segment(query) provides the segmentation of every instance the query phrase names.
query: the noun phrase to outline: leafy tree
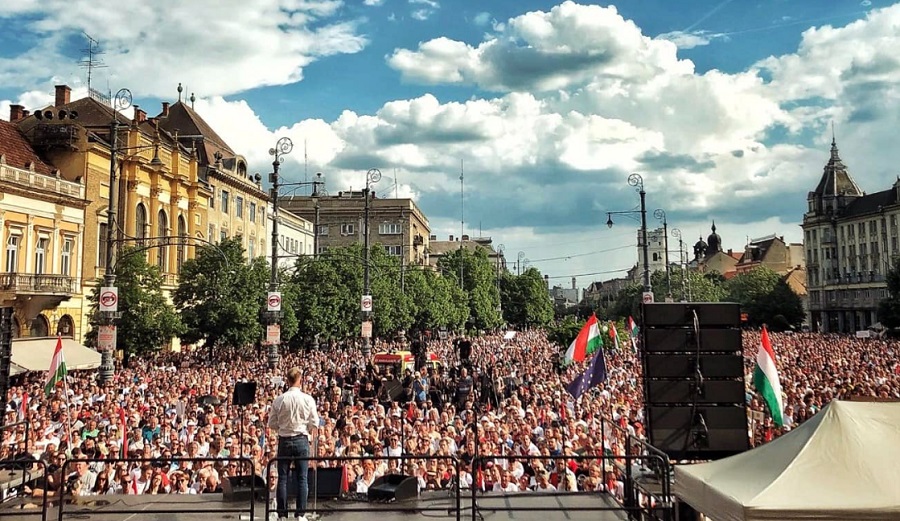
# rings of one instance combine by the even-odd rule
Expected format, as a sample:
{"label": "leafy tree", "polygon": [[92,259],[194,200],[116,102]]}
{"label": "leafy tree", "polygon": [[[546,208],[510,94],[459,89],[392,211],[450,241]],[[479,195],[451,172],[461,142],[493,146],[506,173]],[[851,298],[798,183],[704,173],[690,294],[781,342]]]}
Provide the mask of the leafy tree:
{"label": "leafy tree", "polygon": [[878,312],[878,318],[884,327],[891,329],[900,327],[900,258],[894,260],[894,264],[887,274],[886,279],[888,293],[888,297],[882,300],[879,305]]}
{"label": "leafy tree", "polygon": [[409,329],[413,322],[413,307],[400,284],[401,278],[401,266],[398,258],[388,255],[382,246],[374,245],[370,252],[370,288],[373,296],[374,334],[381,337],[388,337],[397,331]]}
{"label": "leafy tree", "polygon": [[523,327],[548,325],[553,318],[553,307],[547,287],[539,271],[534,268],[530,268],[520,275],[505,274],[501,277],[500,292],[504,320],[509,324]]}
{"label": "leafy tree", "polygon": [[[158,351],[183,331],[183,325],[172,305],[166,298],[162,291],[163,278],[157,266],[148,264],[142,249],[126,248],[121,253],[115,266],[116,282],[119,298],[118,306],[121,316],[117,322],[117,348],[123,351],[126,362],[132,355],[142,355]],[[99,300],[100,284],[92,290],[90,297],[92,324],[99,324]],[[95,326],[88,332],[85,341],[88,346],[96,347],[98,330]]]}
{"label": "leafy tree", "polygon": [[781,275],[766,267],[758,267],[748,272],[739,274],[728,281],[727,286],[729,299],[741,304],[742,310],[748,314],[748,323],[756,326],[767,324],[774,330],[781,330],[799,326],[805,317],[801,299],[790,287]]}
{"label": "leafy tree", "polygon": [[641,300],[643,289],[643,285],[639,283],[632,283],[621,290],[617,296],[615,301],[608,309],[608,316],[615,317],[639,316],[640,310]]}
{"label": "leafy tree", "polygon": [[406,271],[406,294],[412,304],[413,320],[413,328],[422,331],[428,329],[446,328],[450,330],[457,330],[463,327],[468,317],[468,305],[464,293],[454,281],[440,275],[432,269],[414,267]]}
{"label": "leafy tree", "polygon": [[557,346],[562,350],[566,349],[577,336],[585,322],[575,317],[570,316],[562,320],[550,325],[546,327],[548,341],[552,344]]}
{"label": "leafy tree", "polygon": [[[270,270],[264,258],[260,257],[248,262],[244,257],[244,250],[239,237],[223,240],[217,245],[207,245],[198,248],[195,258],[186,260],[182,267],[180,282],[173,299],[186,328],[181,337],[184,343],[202,342],[211,352],[216,347],[242,348],[255,343],[262,338],[264,330],[260,318],[269,284]],[[296,321],[288,318],[282,321],[282,339],[290,338],[296,329]],[[290,299],[283,299],[282,310],[285,316],[291,315],[293,304]]]}
{"label": "leafy tree", "polygon": [[363,289],[363,275],[360,262],[361,249],[358,251],[341,248],[328,250],[316,259],[305,257],[298,258],[291,280],[301,296],[296,305],[296,317],[298,321],[298,334],[303,338],[341,339],[353,336],[359,336],[359,304]]}
{"label": "leafy tree", "polygon": [[463,289],[467,295],[470,315],[468,324],[477,329],[493,329],[499,327],[502,323],[502,317],[500,311],[500,297],[496,282],[496,266],[488,259],[487,249],[478,246],[473,253],[466,249],[457,249],[443,256],[439,262],[438,267],[445,276],[460,284],[460,265],[462,264]]}

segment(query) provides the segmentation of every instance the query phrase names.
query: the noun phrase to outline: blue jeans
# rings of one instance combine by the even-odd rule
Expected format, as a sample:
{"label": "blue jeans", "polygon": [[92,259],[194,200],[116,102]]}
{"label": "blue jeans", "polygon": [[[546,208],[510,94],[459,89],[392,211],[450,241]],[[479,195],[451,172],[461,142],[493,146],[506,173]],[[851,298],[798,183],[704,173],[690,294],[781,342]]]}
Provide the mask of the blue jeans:
{"label": "blue jeans", "polygon": [[307,504],[308,494],[309,442],[307,437],[300,436],[291,438],[279,438],[277,458],[292,458],[290,459],[281,459],[277,462],[278,478],[276,493],[276,509],[279,517],[287,517],[288,484],[290,483],[296,496],[296,503],[295,518],[305,515]]}

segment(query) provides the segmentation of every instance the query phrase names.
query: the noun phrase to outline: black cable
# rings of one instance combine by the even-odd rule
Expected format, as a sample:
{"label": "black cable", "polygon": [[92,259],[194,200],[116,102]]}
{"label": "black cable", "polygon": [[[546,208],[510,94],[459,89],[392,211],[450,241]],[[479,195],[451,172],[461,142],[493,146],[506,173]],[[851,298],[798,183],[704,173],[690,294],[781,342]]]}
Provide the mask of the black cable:
{"label": "black cable", "polygon": [[[699,318],[696,309],[692,309],[693,319],[693,329],[695,337],[696,346],[695,355],[695,382],[692,394],[691,412],[689,417],[690,423],[690,429],[685,435],[682,453],[687,451],[689,444],[696,448],[696,441],[693,434],[696,432],[695,417],[698,404],[698,400],[703,382],[702,372],[700,370],[701,341],[700,336]],[[706,429],[705,420],[701,419],[704,429]]]}

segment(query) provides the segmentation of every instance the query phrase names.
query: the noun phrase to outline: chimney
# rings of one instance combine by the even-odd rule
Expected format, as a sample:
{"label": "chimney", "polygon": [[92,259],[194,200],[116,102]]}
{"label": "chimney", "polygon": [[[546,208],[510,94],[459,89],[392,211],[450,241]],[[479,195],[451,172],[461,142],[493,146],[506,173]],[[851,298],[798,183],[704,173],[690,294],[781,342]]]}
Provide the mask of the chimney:
{"label": "chimney", "polygon": [[56,85],[55,88],[55,106],[57,107],[68,104],[70,101],[71,89],[66,85]]}
{"label": "chimney", "polygon": [[145,111],[141,109],[138,105],[134,105],[134,116],[133,123],[138,124],[142,123],[146,121],[146,117],[147,115]]}
{"label": "chimney", "polygon": [[452,242],[454,241],[454,237],[451,233],[451,235],[449,235],[449,241]]}
{"label": "chimney", "polygon": [[14,123],[26,117],[25,111],[23,105],[14,104],[10,106],[10,110],[9,121]]}
{"label": "chimney", "polygon": [[160,116],[160,117],[164,118],[168,117],[170,104],[169,102],[162,102],[162,112]]}
{"label": "chimney", "polygon": [[544,276],[544,280],[545,284],[548,289],[550,288],[549,275],[545,274]]}
{"label": "chimney", "polygon": [[577,289],[576,284],[576,277],[572,277],[571,280],[572,289],[574,290]]}
{"label": "chimney", "polygon": [[470,239],[469,235],[462,235],[462,240],[464,241],[468,241]]}

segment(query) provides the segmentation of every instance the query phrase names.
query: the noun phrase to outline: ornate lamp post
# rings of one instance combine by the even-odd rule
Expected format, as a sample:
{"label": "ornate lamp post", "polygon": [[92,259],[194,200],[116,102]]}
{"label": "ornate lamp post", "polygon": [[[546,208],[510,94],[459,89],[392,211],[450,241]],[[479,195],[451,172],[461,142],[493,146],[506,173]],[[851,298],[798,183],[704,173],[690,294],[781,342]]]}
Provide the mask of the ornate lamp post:
{"label": "ornate lamp post", "polygon": [[677,237],[679,242],[679,257],[682,274],[681,280],[682,290],[682,296],[681,301],[683,302],[687,301],[685,289],[686,280],[685,257],[685,253],[683,247],[683,242],[681,230],[677,228],[673,228],[672,232],[672,236]]}
{"label": "ornate lamp post", "polygon": [[279,169],[281,164],[284,160],[283,156],[289,154],[293,148],[293,144],[289,137],[282,137],[277,142],[275,147],[269,150],[269,154],[274,157],[272,165],[274,169],[269,179],[272,184],[271,197],[273,208],[271,242],[271,267],[269,292],[267,296],[266,309],[266,316],[268,324],[267,331],[267,363],[269,368],[273,369],[277,366],[279,359],[278,347],[280,343],[280,320],[282,315],[281,306],[281,295],[278,289],[278,249],[279,245],[278,224],[278,209]]}
{"label": "ornate lamp post", "polygon": [[668,255],[668,238],[667,219],[666,212],[662,209],[656,209],[654,212],[654,217],[663,223],[664,233],[664,248],[665,252],[664,257],[665,262],[666,278],[667,300],[671,299],[671,290],[670,269]]}
{"label": "ornate lamp post", "polygon": [[[382,173],[376,168],[372,168],[366,172],[366,181],[364,193],[365,199],[364,222],[364,293],[361,306],[363,315],[363,321],[370,323],[373,303],[370,293],[370,263],[369,230],[370,192],[371,185],[376,183],[382,179]],[[371,353],[371,345],[369,336],[363,335],[363,354],[367,359]]]}
{"label": "ornate lamp post", "polygon": [[[648,244],[646,214],[646,202],[645,198],[646,194],[642,177],[640,174],[634,173],[628,177],[628,184],[636,189],[640,196],[641,236],[641,242],[643,261],[643,277],[644,293],[648,293],[652,292],[652,288],[650,278],[648,258]],[[624,214],[633,214],[637,211],[620,211],[618,212],[607,212],[608,218],[606,225],[610,228],[614,225],[611,215]]]}

